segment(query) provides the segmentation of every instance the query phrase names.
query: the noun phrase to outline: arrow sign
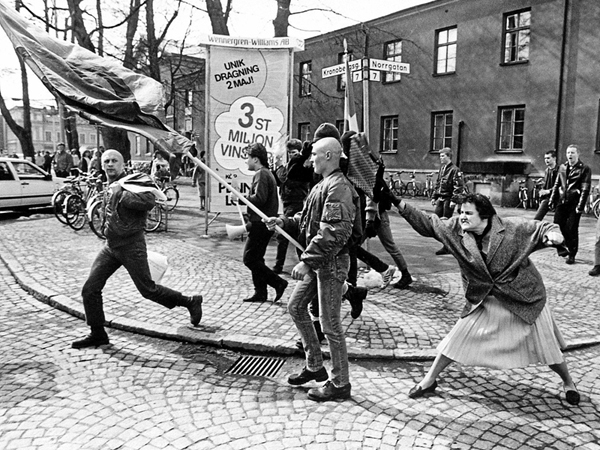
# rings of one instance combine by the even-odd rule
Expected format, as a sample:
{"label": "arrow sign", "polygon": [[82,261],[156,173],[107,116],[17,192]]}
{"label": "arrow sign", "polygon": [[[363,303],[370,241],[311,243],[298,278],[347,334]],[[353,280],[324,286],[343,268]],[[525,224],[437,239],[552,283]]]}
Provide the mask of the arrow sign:
{"label": "arrow sign", "polygon": [[[338,64],[338,65],[327,67],[322,69],[322,78],[327,78],[335,76],[342,75],[346,73],[345,64]],[[350,71],[355,71],[361,69],[361,60],[355,60],[348,63]]]}
{"label": "arrow sign", "polygon": [[371,69],[389,72],[402,73],[410,73],[410,64],[406,63],[384,60],[370,58],[369,63],[369,68]]}

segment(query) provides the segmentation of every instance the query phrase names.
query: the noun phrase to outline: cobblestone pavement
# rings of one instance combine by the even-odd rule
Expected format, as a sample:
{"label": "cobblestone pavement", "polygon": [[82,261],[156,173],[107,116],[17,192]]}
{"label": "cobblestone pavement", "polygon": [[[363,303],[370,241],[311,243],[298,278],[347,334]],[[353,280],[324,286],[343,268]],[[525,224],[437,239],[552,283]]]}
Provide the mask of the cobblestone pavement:
{"label": "cobblestone pavement", "polygon": [[81,320],[36,300],[16,283],[4,264],[0,263],[0,291],[3,295],[0,322],[0,448],[37,450],[124,449],[395,449],[404,450],[489,449],[600,450],[600,394],[597,383],[600,364],[600,345],[569,351],[568,360],[583,397],[579,407],[569,407],[561,397],[559,378],[546,367],[499,371],[454,366],[440,379],[439,395],[413,401],[405,394],[422,376],[429,363],[388,360],[351,360],[352,400],[319,404],[306,400],[306,387],[292,388],[286,384],[286,377],[304,364],[298,357],[285,357],[282,369],[271,377],[231,375],[226,372],[240,355],[231,351],[149,337],[116,330],[111,332],[111,344],[98,349],[72,350],[69,343],[82,334]]}
{"label": "cobblestone pavement", "polygon": [[[204,296],[204,317],[199,328],[190,327],[185,308],[166,309],[141,297],[125,271],[121,268],[109,281],[105,290],[105,311],[111,327],[190,342],[208,344],[228,348],[291,354],[295,352],[296,330],[287,313],[287,300],[295,283],[287,274],[290,285],[280,303],[244,303],[240,300],[252,294],[251,274],[241,263],[242,242],[223,239],[224,220],[212,225],[210,239],[201,238],[202,220],[194,209],[197,199],[190,193],[191,187],[182,185],[182,200],[169,222],[169,232],[148,234],[148,248],[169,256],[170,267],[162,280],[162,284],[187,293],[201,292]],[[440,246],[436,241],[420,237],[396,214],[392,214],[392,227],[416,280],[409,289],[400,291],[391,287],[370,289],[364,312],[358,320],[351,320],[349,304],[345,303],[342,310],[350,356],[357,357],[431,359],[435,353],[435,347],[456,322],[464,303],[458,268],[452,256],[438,257],[432,254]],[[80,292],[94,257],[103,244],[87,229],[75,232],[49,215],[34,215],[0,222],[0,255],[19,282],[39,298],[83,318]],[[581,227],[581,247],[576,264],[568,267],[552,248],[537,252],[532,258],[545,279],[549,301],[561,330],[571,348],[584,343],[600,342],[600,310],[597,299],[600,279],[586,275],[592,263],[593,221],[585,217]],[[295,253],[290,248],[288,252],[289,268],[294,264]],[[371,243],[374,252],[384,254],[379,243]],[[516,214],[517,210],[506,210],[501,215]],[[273,259],[274,247],[268,253]]]}

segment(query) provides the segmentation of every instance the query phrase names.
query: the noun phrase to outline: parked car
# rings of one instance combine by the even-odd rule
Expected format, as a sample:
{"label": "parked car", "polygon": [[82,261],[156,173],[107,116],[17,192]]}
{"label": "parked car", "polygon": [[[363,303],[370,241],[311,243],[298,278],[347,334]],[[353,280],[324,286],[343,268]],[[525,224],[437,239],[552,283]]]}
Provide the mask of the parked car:
{"label": "parked car", "polygon": [[28,160],[5,157],[0,157],[0,209],[25,209],[31,207],[37,207],[50,206],[53,193],[64,185],[65,179],[53,176]]}

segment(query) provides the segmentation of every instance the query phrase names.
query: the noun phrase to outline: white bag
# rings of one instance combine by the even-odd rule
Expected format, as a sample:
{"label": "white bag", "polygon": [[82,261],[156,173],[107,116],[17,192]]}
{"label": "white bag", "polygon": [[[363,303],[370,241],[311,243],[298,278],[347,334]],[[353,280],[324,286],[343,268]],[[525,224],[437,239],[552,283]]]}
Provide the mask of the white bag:
{"label": "white bag", "polygon": [[150,270],[152,280],[156,283],[159,283],[162,278],[168,267],[168,260],[166,256],[156,252],[151,251],[147,251],[148,263]]}

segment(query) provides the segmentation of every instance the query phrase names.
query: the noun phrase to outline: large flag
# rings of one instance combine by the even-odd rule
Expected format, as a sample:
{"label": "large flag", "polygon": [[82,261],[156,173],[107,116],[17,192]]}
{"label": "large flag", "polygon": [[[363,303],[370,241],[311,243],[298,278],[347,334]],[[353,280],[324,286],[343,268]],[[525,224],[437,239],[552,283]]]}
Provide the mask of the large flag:
{"label": "large flag", "polygon": [[70,108],[93,115],[101,121],[106,118],[120,123],[132,125],[143,125],[162,130],[169,130],[159,119],[163,113],[163,89],[161,84],[153,79],[126,69],[115,61],[103,58],[77,45],[54,38],[42,30],[29,23],[19,14],[0,0],[0,23],[17,52],[50,91]]}

